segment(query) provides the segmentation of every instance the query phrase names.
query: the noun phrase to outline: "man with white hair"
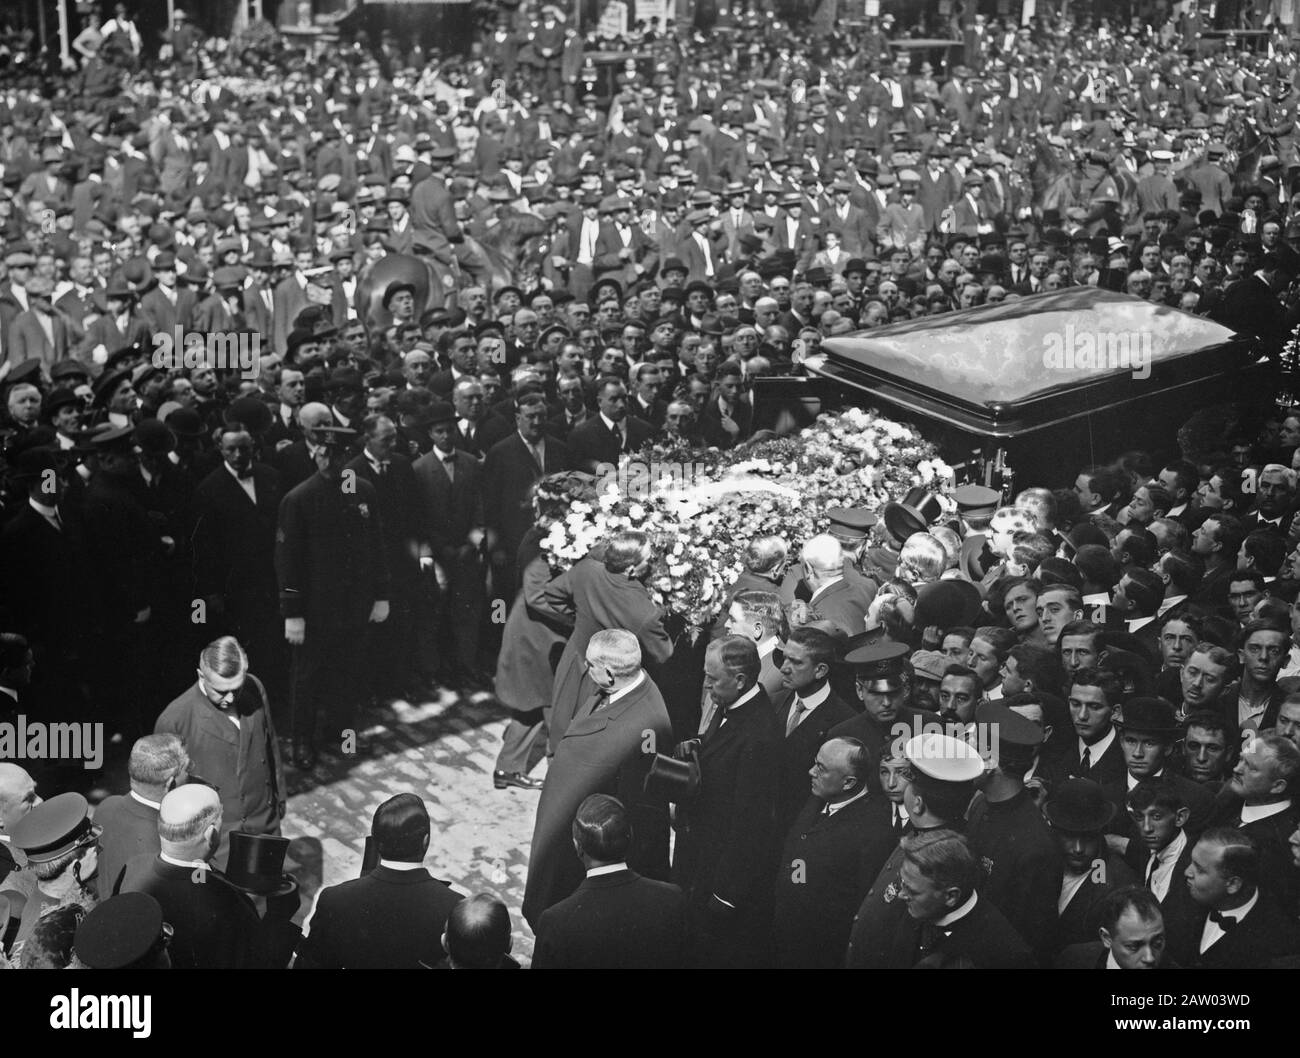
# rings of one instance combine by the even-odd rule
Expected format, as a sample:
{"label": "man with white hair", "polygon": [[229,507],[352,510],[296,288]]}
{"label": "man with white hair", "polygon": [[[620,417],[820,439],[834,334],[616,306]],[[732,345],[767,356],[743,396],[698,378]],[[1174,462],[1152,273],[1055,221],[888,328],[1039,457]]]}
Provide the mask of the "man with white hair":
{"label": "man with white hair", "polygon": [[144,892],[157,899],[173,932],[170,951],[174,969],[242,969],[259,965],[259,919],[252,901],[209,864],[220,843],[222,828],[222,803],[216,790],[200,784],[187,784],[169,792],[160,803],[158,825],[160,852],[155,855],[144,853],[129,860],[116,892]]}
{"label": "man with white hair", "polygon": [[809,590],[808,606],[830,622],[846,636],[850,637],[864,631],[866,615],[872,598],[866,582],[849,579],[845,574],[843,547],[836,538],[828,534],[821,534],[810,539],[804,545],[800,556],[803,569],[803,582]]}
{"label": "man with white hair", "polygon": [[0,884],[16,872],[19,866],[11,851],[10,834],[16,823],[36,805],[42,802],[36,791],[36,784],[28,772],[18,765],[0,761]]}
{"label": "man with white hair", "polygon": [[544,910],[572,894],[584,879],[584,870],[573,845],[571,827],[577,809],[590,794],[605,793],[618,798],[626,807],[632,822],[633,841],[627,857],[628,866],[644,877],[668,881],[668,816],[666,803],[650,797],[644,790],[646,773],[657,752],[669,752],[673,744],[672,726],[661,692],[642,667],[642,650],[635,633],[617,628],[596,631],[587,643],[583,666],[596,691],[580,704],[556,749],[539,802],[530,855],[523,911],[534,930]]}

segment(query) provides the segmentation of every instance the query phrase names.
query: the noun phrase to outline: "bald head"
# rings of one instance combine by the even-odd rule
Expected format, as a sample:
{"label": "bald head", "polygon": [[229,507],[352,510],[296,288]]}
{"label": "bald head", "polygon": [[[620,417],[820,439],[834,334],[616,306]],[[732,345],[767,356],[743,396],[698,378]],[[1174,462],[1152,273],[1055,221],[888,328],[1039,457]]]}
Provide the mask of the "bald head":
{"label": "bald head", "polygon": [[170,791],[162,800],[159,811],[159,834],[162,851],[176,859],[207,861],[216,850],[222,821],[222,810],[219,795],[215,789],[201,784],[188,784]]}
{"label": "bald head", "polygon": [[810,571],[821,576],[837,575],[841,572],[843,564],[843,550],[839,541],[828,534],[821,534],[806,541],[801,552],[801,559]]}
{"label": "bald head", "polygon": [[0,833],[7,833],[39,800],[36,795],[36,784],[27,771],[16,764],[8,763],[0,763]]}
{"label": "bald head", "polygon": [[329,407],[322,403],[313,402],[303,405],[299,412],[299,422],[304,430],[312,430],[331,425],[333,421],[333,417]]}

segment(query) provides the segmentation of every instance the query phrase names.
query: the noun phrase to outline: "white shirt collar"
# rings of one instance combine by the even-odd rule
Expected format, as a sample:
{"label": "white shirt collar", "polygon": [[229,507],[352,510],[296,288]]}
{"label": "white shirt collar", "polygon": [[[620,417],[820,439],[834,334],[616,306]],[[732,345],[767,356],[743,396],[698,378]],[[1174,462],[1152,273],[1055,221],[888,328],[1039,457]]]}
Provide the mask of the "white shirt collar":
{"label": "white shirt collar", "polygon": [[160,803],[146,799],[133,790],[131,790],[128,795],[136,801],[155,810],[160,810]]}
{"label": "white shirt collar", "polygon": [[975,908],[978,898],[978,893],[973,891],[969,897],[962,905],[936,921],[935,926],[942,928],[949,926],[969,914]]}
{"label": "white shirt collar", "polygon": [[631,683],[609,694],[608,699],[609,704],[612,704],[621,698],[626,696],[641,686],[646,680],[646,673],[642,669]]}
{"label": "white shirt collar", "polygon": [[162,861],[169,864],[180,867],[192,868],[206,870],[210,869],[209,864],[202,860],[185,861],[174,858],[164,852],[160,852],[159,855]]}
{"label": "white shirt collar", "polygon": [[856,794],[851,797],[839,802],[828,802],[825,806],[825,815],[831,816],[850,804],[868,795],[869,791],[869,787],[864,784],[862,789]]}
{"label": "white shirt collar", "polygon": [[47,506],[38,502],[35,498],[29,497],[29,505],[38,513],[48,519],[52,519],[56,517],[58,513],[56,506]]}
{"label": "white shirt collar", "polygon": [[1107,969],[1122,969],[1115,960],[1113,951],[1108,949],[1107,959],[1104,968]]}
{"label": "white shirt collar", "polygon": [[804,704],[808,711],[812,711],[827,701],[831,692],[830,682],[826,682],[820,689],[807,695],[801,694],[794,696]]}
{"label": "white shirt collar", "polygon": [[1115,737],[1115,728],[1112,726],[1104,738],[1091,746],[1087,745],[1082,739],[1078,739],[1078,750],[1081,759],[1084,750],[1088,748],[1091,752],[1091,762],[1093,767],[1110,747]]}
{"label": "white shirt collar", "polygon": [[626,862],[618,862],[588,869],[585,876],[589,878],[601,876],[630,870]]}
{"label": "white shirt collar", "polygon": [[621,433],[616,423],[605,415],[606,414],[600,411],[599,415],[606,428],[615,433]]}
{"label": "white shirt collar", "polygon": [[1157,617],[1162,617],[1164,614],[1187,598],[1186,594],[1166,598],[1162,602],[1158,611]]}
{"label": "white shirt collar", "polygon": [[1260,805],[1243,805],[1241,811],[1241,820],[1244,825],[1278,814],[1288,809],[1292,803],[1292,799],[1288,798],[1284,800]]}
{"label": "white shirt collar", "polygon": [[1127,631],[1131,634],[1146,626],[1156,619],[1154,616],[1149,616],[1126,620]]}
{"label": "white shirt collar", "polygon": [[774,635],[769,637],[757,645],[758,654],[761,659],[770,655],[774,652],[778,642],[778,637]]}
{"label": "white shirt collar", "polygon": [[725,710],[726,713],[731,713],[749,701],[756,697],[760,689],[760,684],[756,684],[729,706]]}
{"label": "white shirt collar", "polygon": [[413,863],[405,861],[397,861],[381,858],[378,865],[397,871],[409,871],[423,869],[423,863]]}
{"label": "white shirt collar", "polygon": [[[1132,774],[1126,771],[1126,776],[1127,790],[1131,792],[1140,782],[1148,780],[1140,780],[1133,777]],[[1149,778],[1154,779],[1159,778],[1165,774],[1165,769],[1161,767],[1161,770]]]}

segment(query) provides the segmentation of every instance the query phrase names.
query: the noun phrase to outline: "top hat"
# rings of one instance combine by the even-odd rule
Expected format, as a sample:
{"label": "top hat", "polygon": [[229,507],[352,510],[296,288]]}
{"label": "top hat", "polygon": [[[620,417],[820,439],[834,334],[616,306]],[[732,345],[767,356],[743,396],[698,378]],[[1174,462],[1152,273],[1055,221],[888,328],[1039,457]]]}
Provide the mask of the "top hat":
{"label": "top hat", "polygon": [[230,845],[225,877],[233,886],[245,892],[266,896],[284,896],[297,889],[296,879],[284,873],[283,864],[291,841],[287,838],[269,835],[255,835],[233,830],[230,834]]}
{"label": "top hat", "polygon": [[882,512],[882,517],[886,530],[899,547],[913,533],[924,533],[930,524],[941,515],[942,509],[937,499],[922,486],[916,486],[909,490],[901,502],[891,502],[886,504]]}
{"label": "top hat", "polygon": [[978,618],[983,603],[978,590],[970,581],[959,579],[946,579],[924,584],[919,588],[915,609],[914,625],[919,628],[935,626],[945,631],[954,627],[973,625]]}
{"label": "top hat", "polygon": [[700,782],[700,766],[695,758],[684,761],[662,754],[656,754],[645,780],[644,786],[647,793],[656,797],[661,797],[673,803],[683,803],[692,800],[698,791]]}
{"label": "top hat", "polygon": [[1101,786],[1097,783],[1086,778],[1074,777],[1063,782],[1049,799],[1043,809],[1044,814],[1051,825],[1059,829],[1075,833],[1087,833],[1100,832],[1112,819],[1116,811],[1116,806],[1107,800]]}

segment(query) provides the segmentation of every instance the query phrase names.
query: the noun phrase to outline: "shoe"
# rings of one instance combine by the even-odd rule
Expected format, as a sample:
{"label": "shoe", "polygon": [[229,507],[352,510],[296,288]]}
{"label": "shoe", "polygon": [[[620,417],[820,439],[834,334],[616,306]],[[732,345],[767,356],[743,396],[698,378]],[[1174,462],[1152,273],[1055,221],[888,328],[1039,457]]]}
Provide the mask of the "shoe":
{"label": "shoe", "polygon": [[302,770],[311,770],[317,762],[317,752],[315,746],[303,739],[294,739],[293,762],[296,767]]}
{"label": "shoe", "polygon": [[501,771],[494,771],[493,780],[495,789],[505,789],[509,787],[514,787],[525,790],[540,791],[543,787],[544,781],[540,779],[535,779],[519,773],[508,773]]}

